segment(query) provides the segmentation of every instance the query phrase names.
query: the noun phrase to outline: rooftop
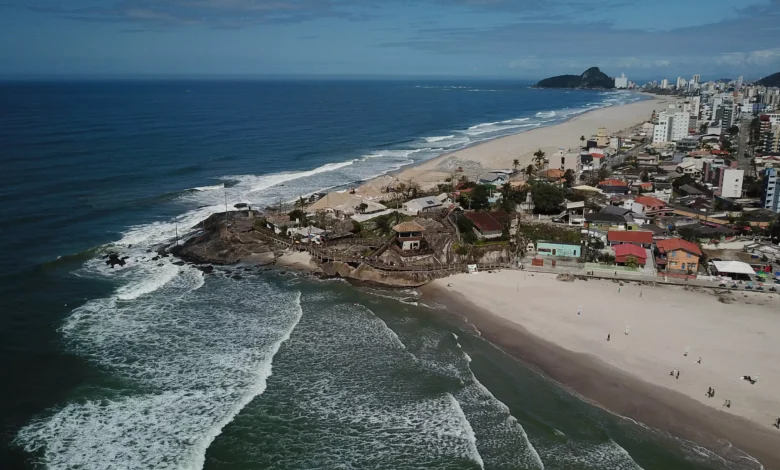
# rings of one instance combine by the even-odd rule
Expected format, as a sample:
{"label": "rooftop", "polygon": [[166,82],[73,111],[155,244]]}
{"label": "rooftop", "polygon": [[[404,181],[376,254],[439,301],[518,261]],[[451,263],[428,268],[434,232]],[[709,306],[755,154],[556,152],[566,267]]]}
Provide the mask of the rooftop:
{"label": "rooftop", "polygon": [[661,253],[667,253],[672,251],[681,250],[686,251],[699,256],[703,255],[697,244],[677,238],[673,238],[665,240],[660,240],[655,244]]}
{"label": "rooftop", "polygon": [[424,227],[418,223],[414,221],[406,221],[408,222],[403,222],[396,225],[392,227],[392,230],[398,233],[421,232],[425,231]]}
{"label": "rooftop", "polygon": [[638,258],[645,259],[647,258],[647,254],[645,249],[633,244],[623,244],[611,247],[614,251],[616,257],[627,256],[634,256]]}
{"label": "rooftop", "polygon": [[472,221],[477,228],[482,232],[487,232],[502,231],[504,226],[503,223],[508,218],[507,214],[501,211],[495,212],[467,212],[463,214]]}
{"label": "rooftop", "polygon": [[612,230],[608,232],[608,241],[613,242],[634,243],[651,244],[653,240],[653,232],[647,231],[616,231]]}

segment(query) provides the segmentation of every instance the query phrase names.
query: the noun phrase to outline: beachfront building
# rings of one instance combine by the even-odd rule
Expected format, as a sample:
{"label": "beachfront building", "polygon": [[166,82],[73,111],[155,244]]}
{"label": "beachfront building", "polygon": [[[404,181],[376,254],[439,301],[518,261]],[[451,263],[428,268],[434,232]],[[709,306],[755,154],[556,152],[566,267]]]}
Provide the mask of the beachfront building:
{"label": "beachfront building", "polygon": [[651,248],[653,241],[653,232],[647,231],[633,231],[611,230],[607,233],[607,238],[609,246],[616,246],[626,244],[634,245],[643,248]]}
{"label": "beachfront building", "polygon": [[537,241],[536,251],[539,256],[549,256],[564,257],[579,258],[581,255],[581,245],[577,244],[545,241]]}
{"label": "beachfront building", "polygon": [[614,85],[616,89],[624,89],[629,87],[629,80],[625,75],[624,73],[621,73],[621,76],[614,79]]}
{"label": "beachfront building", "polygon": [[416,215],[423,212],[431,212],[439,209],[446,203],[451,203],[451,200],[445,192],[437,196],[429,196],[410,200],[403,203],[402,208],[403,212],[409,215]]}
{"label": "beachfront building", "polygon": [[549,169],[559,169],[563,171],[570,170],[574,171],[575,175],[579,175],[582,166],[580,154],[579,152],[575,152],[568,150],[559,149],[558,151],[552,154],[549,158]]}
{"label": "beachfront building", "polygon": [[615,257],[615,262],[617,265],[624,266],[629,262],[629,259],[633,258],[639,266],[645,266],[647,262],[647,250],[636,245],[630,244],[625,244],[621,245],[616,245],[612,247]]}
{"label": "beachfront building", "polygon": [[656,263],[660,269],[672,272],[679,272],[684,273],[691,272],[695,273],[698,269],[699,264],[699,260],[702,255],[701,251],[697,244],[678,238],[672,238],[665,240],[659,240],[656,244],[658,255],[656,259]]}
{"label": "beachfront building", "polygon": [[597,213],[591,213],[585,214],[585,228],[606,232],[610,230],[636,230],[637,225],[633,218],[630,210],[612,206],[608,206]]}
{"label": "beachfront building", "polygon": [[629,187],[627,182],[621,180],[611,179],[602,181],[598,183],[598,188],[602,190],[604,194],[612,195],[617,194],[629,194]]}
{"label": "beachfront building", "polygon": [[423,226],[416,222],[412,221],[398,223],[392,229],[396,235],[396,242],[401,249],[405,251],[420,249],[425,229]]}
{"label": "beachfront building", "polygon": [[504,227],[508,225],[509,221],[509,215],[502,211],[496,211],[492,212],[467,212],[463,215],[470,220],[474,225],[474,229],[477,235],[481,239],[493,239],[500,238],[503,233]]}

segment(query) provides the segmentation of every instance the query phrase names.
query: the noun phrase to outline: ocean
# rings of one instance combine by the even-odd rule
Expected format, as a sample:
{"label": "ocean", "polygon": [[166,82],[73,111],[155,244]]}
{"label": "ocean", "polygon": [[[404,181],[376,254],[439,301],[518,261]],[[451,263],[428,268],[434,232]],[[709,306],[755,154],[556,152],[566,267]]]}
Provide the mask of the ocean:
{"label": "ocean", "polygon": [[[390,171],[490,138],[554,124],[588,110],[640,100],[641,96],[626,92],[542,90],[511,81],[188,80],[124,81],[0,82],[0,160],[4,176],[0,192],[0,432],[0,468],[95,469],[430,469],[735,469],[703,449],[589,405],[461,326],[435,305],[422,304],[416,291],[372,289],[276,269],[228,267],[209,275],[169,258],[154,260],[153,248],[192,234],[195,223],[239,201],[262,207],[327,189],[342,189]],[[101,257],[113,249],[128,257],[128,265],[111,269]]]}

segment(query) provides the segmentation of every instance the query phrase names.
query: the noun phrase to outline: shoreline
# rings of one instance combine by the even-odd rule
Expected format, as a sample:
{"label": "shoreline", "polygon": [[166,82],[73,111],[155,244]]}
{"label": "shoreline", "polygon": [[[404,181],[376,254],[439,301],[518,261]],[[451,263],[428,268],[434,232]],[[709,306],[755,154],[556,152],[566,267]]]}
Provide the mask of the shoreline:
{"label": "shoreline", "polygon": [[[631,103],[601,107],[589,110],[548,126],[541,126],[473,143],[460,149],[449,151],[427,160],[413,163],[363,182],[357,189],[357,193],[372,197],[381,197],[381,189],[392,182],[405,180],[417,182],[425,189],[432,189],[436,183],[451,175],[449,174],[462,163],[470,163],[485,169],[511,168],[514,160],[519,160],[518,168],[523,168],[531,163],[535,151],[540,148],[549,156],[560,148],[574,148],[580,145],[579,136],[589,136],[595,133],[599,127],[606,127],[609,133],[620,132],[648,120],[652,111],[658,109],[666,102],[666,98],[639,92],[634,92],[646,98]],[[465,169],[465,174],[472,177],[478,174]],[[449,159],[451,164],[447,165]]]}
{"label": "shoreline", "polygon": [[[635,370],[615,364],[595,349],[588,351],[572,348],[560,339],[555,326],[546,334],[539,334],[544,328],[529,328],[527,324],[487,306],[487,302],[457,290],[469,276],[505,276],[507,271],[496,274],[458,275],[434,282],[422,288],[423,296],[421,300],[445,306],[447,315],[460,317],[465,330],[471,330],[502,350],[510,356],[535,370],[579,398],[618,416],[636,421],[649,427],[697,444],[732,462],[748,463],[751,458],[756,459],[766,468],[780,468],[780,451],[777,446],[779,433],[768,425],[763,426],[755,420],[716,408],[723,400],[723,395],[718,395],[717,403],[698,400],[686,393],[643,378],[640,364]],[[551,279],[562,291],[572,285]],[[494,291],[490,295],[510,297],[508,292]],[[478,287],[484,293],[486,285],[494,283],[486,280],[486,284]],[[666,379],[667,373],[662,372],[658,382]],[[566,300],[554,299],[549,302],[560,304]],[[615,343],[624,335],[613,335]],[[757,463],[747,468],[761,468]],[[540,317],[549,312],[537,312]],[[743,405],[735,396],[735,403]],[[684,292],[689,297],[696,293]],[[521,283],[517,291],[522,292]],[[515,289],[513,279],[511,290]],[[459,285],[447,287],[451,283]]]}

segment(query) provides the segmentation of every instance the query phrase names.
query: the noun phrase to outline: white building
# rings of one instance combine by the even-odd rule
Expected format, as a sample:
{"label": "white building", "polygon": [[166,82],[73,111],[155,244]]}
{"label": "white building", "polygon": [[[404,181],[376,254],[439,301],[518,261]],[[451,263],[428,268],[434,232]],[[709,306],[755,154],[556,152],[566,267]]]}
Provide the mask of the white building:
{"label": "white building", "polygon": [[674,113],[672,124],[671,137],[671,141],[678,141],[688,136],[688,132],[690,123],[690,113],[682,111]]}
{"label": "white building", "polygon": [[723,172],[723,178],[721,188],[721,196],[731,198],[740,198],[742,195],[742,188],[743,184],[744,170],[732,169],[728,169]]}
{"label": "white building", "polygon": [[663,143],[671,141],[671,135],[673,124],[673,116],[669,115],[665,112],[660,112],[657,118],[657,122],[654,127],[653,132],[653,144]]}
{"label": "white building", "polygon": [[438,196],[430,196],[411,200],[403,203],[402,209],[404,213],[411,215],[416,215],[422,212],[426,212],[438,210],[440,208],[446,203],[451,203],[451,201],[445,193],[443,193]]}
{"label": "white building", "polygon": [[665,79],[662,79],[660,87],[662,89],[666,89],[669,87],[669,83],[668,79],[664,78]]}
{"label": "white building", "polygon": [[628,79],[623,72],[622,74],[621,72],[621,76],[614,79],[615,81],[615,88],[622,89],[628,88],[629,83]]}
{"label": "white building", "polygon": [[682,77],[678,77],[676,85],[676,88],[679,90],[686,88],[688,83],[687,80]]}
{"label": "white building", "polygon": [[692,83],[697,84],[701,83],[700,82],[700,74],[694,74],[692,79]]}

